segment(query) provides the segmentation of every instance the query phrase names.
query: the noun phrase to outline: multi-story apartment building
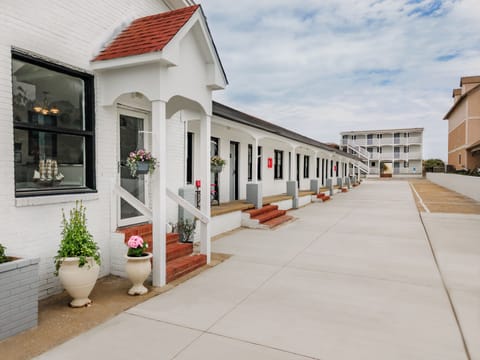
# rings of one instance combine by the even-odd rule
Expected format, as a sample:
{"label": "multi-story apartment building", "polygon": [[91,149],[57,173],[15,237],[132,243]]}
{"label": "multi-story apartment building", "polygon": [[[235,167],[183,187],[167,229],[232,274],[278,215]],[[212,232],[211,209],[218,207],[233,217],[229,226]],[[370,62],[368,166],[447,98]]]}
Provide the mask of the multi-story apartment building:
{"label": "multi-story apartment building", "polygon": [[368,167],[370,176],[379,176],[383,177],[400,176],[413,176],[422,174],[423,140],[423,128],[406,128],[402,129],[371,130],[361,131],[346,131],[341,133],[340,149],[347,153],[359,155]]}
{"label": "multi-story apartment building", "polygon": [[468,77],[462,77],[460,83],[460,88],[454,89],[452,96],[454,100],[454,104],[445,116],[443,120],[448,120],[448,164],[454,166],[457,170],[464,169],[474,169],[480,167],[480,76],[472,76]]}

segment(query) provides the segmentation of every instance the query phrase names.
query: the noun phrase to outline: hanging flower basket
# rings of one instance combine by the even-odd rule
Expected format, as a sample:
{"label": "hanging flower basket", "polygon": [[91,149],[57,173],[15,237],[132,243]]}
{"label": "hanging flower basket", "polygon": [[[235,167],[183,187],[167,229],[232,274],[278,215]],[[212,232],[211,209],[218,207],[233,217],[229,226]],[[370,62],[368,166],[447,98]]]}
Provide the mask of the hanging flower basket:
{"label": "hanging flower basket", "polygon": [[223,169],[224,164],[225,166],[226,161],[218,156],[215,156],[211,157],[211,172],[216,173],[220,173]]}
{"label": "hanging flower basket", "polygon": [[135,178],[138,175],[144,175],[148,173],[152,174],[155,169],[157,159],[153,157],[150,152],[148,152],[143,149],[138,149],[140,150],[130,152],[129,156],[126,161],[126,165],[130,170],[131,176]]}

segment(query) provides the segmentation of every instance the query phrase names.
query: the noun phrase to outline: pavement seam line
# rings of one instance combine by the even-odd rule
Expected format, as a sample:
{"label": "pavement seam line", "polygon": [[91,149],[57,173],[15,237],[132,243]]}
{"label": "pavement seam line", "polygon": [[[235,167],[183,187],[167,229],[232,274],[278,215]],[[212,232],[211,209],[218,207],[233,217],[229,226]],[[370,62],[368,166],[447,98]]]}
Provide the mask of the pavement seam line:
{"label": "pavement seam line", "polygon": [[420,203],[424,209],[427,213],[430,213],[430,211],[423,201],[423,200],[418,193],[413,184],[409,183],[410,186],[414,192]]}
{"label": "pavement seam line", "polygon": [[449,291],[442,272],[430,238],[425,224],[422,217],[420,213],[419,214],[420,220],[424,229],[425,236],[431,252],[434,261],[440,276],[442,282],[443,288],[445,292],[458,329],[462,342],[463,347],[467,358],[467,360],[472,360],[466,341],[459,319],[458,315],[453,302],[451,295]]}
{"label": "pavement seam line", "polygon": [[[354,210],[350,210],[322,233],[316,237],[307,245],[292,258],[291,260],[279,267],[279,269],[273,273],[262,282],[255,288],[253,289],[242,299],[229,310],[221,316],[209,327],[204,331],[209,333],[212,328],[219,322],[236,309],[261,288],[270,280],[279,273],[287,267],[294,259],[314,242],[318,240],[322,236],[328,232],[342,220],[350,214]],[[233,255],[231,259],[235,259]],[[261,229],[257,231],[262,231]]]}
{"label": "pavement seam line", "polygon": [[308,355],[302,354],[295,352],[290,351],[272,346],[263,344],[261,344],[251,341],[240,339],[234,337],[228,336],[222,334],[214,333],[216,332],[204,331],[205,334],[217,336],[237,341],[262,347],[274,350],[289,354],[292,354],[303,358],[315,360],[322,360],[321,358],[313,357]]}

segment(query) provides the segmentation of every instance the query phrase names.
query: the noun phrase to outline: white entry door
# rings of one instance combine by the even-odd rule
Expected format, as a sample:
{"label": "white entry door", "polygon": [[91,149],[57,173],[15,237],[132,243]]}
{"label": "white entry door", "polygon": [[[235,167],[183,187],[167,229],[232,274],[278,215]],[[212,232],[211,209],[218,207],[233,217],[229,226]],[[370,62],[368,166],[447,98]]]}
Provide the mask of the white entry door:
{"label": "white entry door", "polygon": [[[119,113],[119,140],[118,179],[119,185],[130,193],[139,200],[148,206],[148,175],[138,175],[134,178],[130,175],[130,170],[126,165],[126,160],[131,152],[136,150],[148,148],[147,139],[149,138],[144,135],[150,133],[146,130],[149,120],[149,115],[145,113],[122,110]],[[120,198],[118,204],[118,226],[125,226],[143,222],[149,220],[124,200]]]}

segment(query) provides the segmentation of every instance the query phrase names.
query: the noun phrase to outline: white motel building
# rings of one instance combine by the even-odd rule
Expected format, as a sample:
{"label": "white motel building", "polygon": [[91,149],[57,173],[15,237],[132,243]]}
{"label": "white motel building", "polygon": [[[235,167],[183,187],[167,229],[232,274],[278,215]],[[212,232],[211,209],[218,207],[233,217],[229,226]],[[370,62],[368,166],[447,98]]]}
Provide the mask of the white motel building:
{"label": "white motel building", "polygon": [[375,177],[422,176],[423,146],[423,128],[403,128],[401,129],[373,130],[359,131],[346,131],[341,133],[340,148],[344,152],[358,155],[368,168],[368,176]]}
{"label": "white motel building", "polygon": [[[102,257],[101,276],[123,273],[126,234],[135,233],[149,238],[153,246],[153,285],[160,286],[189,270],[210,261],[210,238],[243,225],[246,217],[244,210],[275,205],[277,213],[308,204],[323,187],[334,185],[341,186],[360,176],[365,167],[356,154],[345,153],[312,139],[266,121],[212,100],[213,92],[224,90],[228,82],[201,6],[189,0],[20,1],[4,0],[0,16],[0,154],[0,186],[2,243],[10,256],[39,258],[39,299],[45,298],[62,290],[54,272],[53,257],[58,249],[62,208],[68,211],[80,199],[86,207],[89,229],[100,246]],[[363,145],[384,151],[379,158],[370,158],[370,174],[375,173],[383,161],[391,162],[395,171],[412,173],[414,166],[420,173],[422,129],[399,130],[400,144],[396,132],[374,132],[374,143],[369,144],[369,135],[356,134]],[[181,244],[192,248],[177,259],[169,257],[166,239],[173,223],[187,213],[197,219],[196,246]],[[154,174],[132,178],[124,163],[129,152],[141,148],[151,151],[158,161]],[[37,174],[43,163],[49,163],[60,176],[51,181],[39,181]],[[210,159],[215,154],[227,161],[221,172],[211,173]]]}

